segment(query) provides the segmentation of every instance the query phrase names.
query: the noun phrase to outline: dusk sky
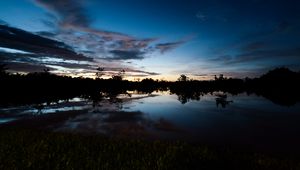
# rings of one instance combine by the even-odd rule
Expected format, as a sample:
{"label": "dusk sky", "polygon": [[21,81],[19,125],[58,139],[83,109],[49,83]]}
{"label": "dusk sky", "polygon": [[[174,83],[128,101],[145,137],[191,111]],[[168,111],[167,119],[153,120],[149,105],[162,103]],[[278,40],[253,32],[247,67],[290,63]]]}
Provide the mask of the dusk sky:
{"label": "dusk sky", "polygon": [[280,1],[272,0],[206,0],[88,0],[1,0],[0,5],[0,61],[8,66],[10,71],[24,73],[41,71],[48,67],[52,73],[62,75],[94,77],[97,66],[104,67],[107,78],[124,68],[127,79],[148,78],[171,80],[176,80],[180,74],[185,74],[194,79],[211,79],[216,74],[223,74],[229,77],[256,77],[273,68],[284,66],[296,71],[300,71],[300,0],[284,0]]}

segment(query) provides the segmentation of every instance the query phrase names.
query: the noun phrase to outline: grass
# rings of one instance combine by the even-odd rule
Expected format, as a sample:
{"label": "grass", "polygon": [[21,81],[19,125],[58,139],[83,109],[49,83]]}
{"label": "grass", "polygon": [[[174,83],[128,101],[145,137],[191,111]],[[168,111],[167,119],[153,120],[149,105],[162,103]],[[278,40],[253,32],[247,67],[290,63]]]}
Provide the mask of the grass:
{"label": "grass", "polygon": [[0,169],[41,169],[45,170],[50,169],[123,169],[213,169],[268,169],[272,170],[279,169],[300,169],[300,160],[296,157],[288,157],[280,155],[268,155],[251,152],[240,152],[227,149],[222,150],[201,145],[194,145],[181,142],[153,141],[130,140],[120,139],[111,139],[100,136],[86,136],[71,134],[46,132],[42,131],[6,128],[0,130]]}

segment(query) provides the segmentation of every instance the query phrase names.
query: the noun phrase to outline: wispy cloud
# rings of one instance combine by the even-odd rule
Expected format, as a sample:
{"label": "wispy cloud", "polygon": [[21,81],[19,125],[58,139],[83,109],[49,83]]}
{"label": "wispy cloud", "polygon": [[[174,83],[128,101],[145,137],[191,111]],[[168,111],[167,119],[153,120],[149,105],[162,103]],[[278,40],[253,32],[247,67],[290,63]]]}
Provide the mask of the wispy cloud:
{"label": "wispy cloud", "polygon": [[105,66],[107,74],[117,72],[124,68],[130,72],[129,74],[133,76],[139,75],[143,76],[152,75],[158,75],[159,73],[143,71],[132,66],[128,61],[135,60],[141,60],[149,56],[155,52],[159,52],[164,53],[174,49],[187,42],[189,39],[178,40],[173,42],[161,43],[161,39],[156,37],[151,38],[139,38],[123,33],[106,30],[92,27],[92,20],[85,9],[86,1],[76,0],[33,0],[32,2],[39,7],[47,10],[47,17],[40,20],[44,25],[53,30],[52,32],[48,31],[44,31],[33,33],[9,26],[5,21],[0,20],[0,47],[4,47],[13,50],[25,51],[27,54],[11,53],[2,50],[0,57],[2,62],[8,65],[11,70],[28,72],[33,71],[40,71],[45,68],[50,68],[54,73],[63,74],[66,72],[74,74],[79,70],[83,73],[93,74],[98,66]]}
{"label": "wispy cloud", "polygon": [[207,16],[201,12],[199,12],[201,11],[197,12],[196,16],[199,20],[203,22],[207,20]]}
{"label": "wispy cloud", "polygon": [[88,27],[90,23],[90,20],[84,11],[80,2],[76,0],[35,0],[36,4],[37,4],[51,11],[55,12],[58,16],[60,20],[59,24],[63,27],[73,26],[76,27]]}
{"label": "wispy cloud", "polygon": [[8,23],[0,19],[0,25],[8,25]]}
{"label": "wispy cloud", "polygon": [[158,49],[161,53],[164,53],[179,47],[180,46],[195,38],[195,35],[189,35],[187,36],[186,36],[179,40],[170,42],[167,42],[155,44],[155,45],[154,49]]}
{"label": "wispy cloud", "polygon": [[109,52],[112,54],[113,54],[113,58],[111,59],[116,60],[122,60],[137,59],[142,59],[144,58],[143,54],[144,56],[144,53],[140,51],[134,51],[118,50],[113,50]]}
{"label": "wispy cloud", "polygon": [[[160,39],[156,38],[138,38],[122,33],[95,28],[91,26],[92,19],[87,15],[84,6],[84,1],[72,0],[62,0],[64,1],[56,0],[34,0],[37,5],[46,9],[58,18],[55,20],[59,26],[57,34],[48,34],[43,31],[42,35],[61,40],[73,46],[76,51],[91,57],[97,57],[103,59],[107,56],[107,60],[111,60],[142,59],[146,57],[149,52],[150,54],[154,50],[158,50],[163,53],[173,49],[187,41],[180,41],[156,44],[151,44]],[[45,24],[49,25],[49,22],[43,21]]]}
{"label": "wispy cloud", "polygon": [[[0,60],[2,64],[6,64],[10,71],[19,72],[39,72],[46,68],[55,73],[64,75],[65,74],[71,74],[75,75],[79,73],[94,74],[99,64],[103,66],[103,62],[96,61],[92,58],[81,54],[77,54],[71,47],[59,41],[53,40],[18,29],[0,24]],[[141,76],[158,75],[158,73],[144,71],[125,66],[120,63],[116,63],[114,67],[106,67],[106,71],[111,75],[125,68],[132,75],[136,76],[140,75]],[[122,60],[142,58],[142,54],[138,51],[111,51],[115,60]],[[107,65],[113,65],[111,63]]]}
{"label": "wispy cloud", "polygon": [[161,43],[156,45],[156,48],[160,50],[161,53],[164,53],[174,49],[181,45],[185,43],[185,41],[179,41],[175,42]]}
{"label": "wispy cloud", "polygon": [[[233,60],[228,62],[229,63],[242,63],[260,60],[261,61],[265,60],[266,59],[271,59],[275,60],[280,59],[280,58],[285,60],[288,62],[289,60],[292,61],[296,59],[296,60],[300,61],[300,48],[291,48],[287,49],[280,49],[262,50],[258,50],[251,52],[247,53],[243,53],[236,56]],[[280,64],[279,62],[278,64]]]}
{"label": "wispy cloud", "polygon": [[65,59],[81,60],[86,61],[92,61],[92,58],[87,57],[83,55],[75,53],[72,49],[72,48],[65,44],[61,42],[42,37],[19,29],[4,25],[0,25],[0,47],[5,47],[13,49],[21,50],[34,53],[34,54],[38,54],[41,56],[45,56],[49,55],[50,56],[54,56]]}
{"label": "wispy cloud", "polygon": [[[259,46],[253,45],[255,46],[250,45],[251,48],[244,51],[243,52],[233,56],[229,55],[225,55],[209,59],[207,60],[211,62],[216,62],[227,65],[233,65],[245,63],[251,65],[251,63],[259,61],[261,62],[266,60],[271,61],[269,60],[276,61],[282,60],[284,59],[286,63],[296,61],[300,62],[300,48],[277,49],[264,49],[256,48]],[[276,64],[280,65],[283,63],[278,63]]]}

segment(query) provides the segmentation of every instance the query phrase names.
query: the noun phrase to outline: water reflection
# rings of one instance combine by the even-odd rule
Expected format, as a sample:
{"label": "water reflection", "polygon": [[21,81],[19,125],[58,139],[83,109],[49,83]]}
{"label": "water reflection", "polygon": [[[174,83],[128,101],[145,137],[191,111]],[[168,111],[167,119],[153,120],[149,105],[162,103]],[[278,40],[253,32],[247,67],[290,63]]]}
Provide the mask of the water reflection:
{"label": "water reflection", "polygon": [[185,104],[190,101],[193,100],[200,101],[201,96],[205,95],[203,94],[205,93],[195,91],[193,92],[188,92],[190,93],[182,92],[177,92],[173,94],[176,94],[178,96],[178,100],[183,104]]}
{"label": "water reflection", "polygon": [[225,107],[231,103],[233,103],[233,100],[227,100],[227,94],[222,93],[218,93],[214,95],[218,97],[215,98],[216,102],[216,106],[219,107],[219,105],[223,108],[227,108]]}
{"label": "water reflection", "polygon": [[234,95],[224,92],[198,93],[182,94],[174,94],[167,91],[158,91],[151,93],[144,93],[133,91],[127,91],[123,94],[103,92],[99,92],[74,98],[36,104],[14,107],[0,108],[0,126],[16,126],[37,128],[58,131],[82,133],[93,133],[104,134],[108,136],[153,139],[180,139],[213,143],[255,145],[266,147],[276,146],[284,144],[296,147],[295,143],[300,142],[299,135],[300,129],[300,107],[299,103],[292,107],[284,107],[273,103],[260,96],[242,94]]}

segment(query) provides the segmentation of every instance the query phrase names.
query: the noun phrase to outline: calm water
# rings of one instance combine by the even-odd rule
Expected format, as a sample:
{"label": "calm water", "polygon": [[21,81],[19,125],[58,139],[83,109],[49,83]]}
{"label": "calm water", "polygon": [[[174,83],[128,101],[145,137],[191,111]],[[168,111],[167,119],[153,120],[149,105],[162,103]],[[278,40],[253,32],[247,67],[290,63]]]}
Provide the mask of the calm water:
{"label": "calm water", "polygon": [[0,109],[0,122],[1,126],[12,126],[31,127],[56,131],[93,134],[102,134],[114,137],[123,137],[151,139],[181,140],[211,144],[237,146],[264,149],[278,150],[282,151],[299,150],[300,136],[300,103],[289,107],[277,105],[262,97],[251,95],[242,94],[234,96],[217,92],[210,94],[201,96],[196,100],[188,100],[181,96],[173,95],[168,92],[155,92],[151,94],[140,94],[133,92],[128,92],[128,94],[121,94],[114,96],[107,96],[97,101],[92,101],[78,97],[67,101],[63,100],[53,103],[3,108]]}

